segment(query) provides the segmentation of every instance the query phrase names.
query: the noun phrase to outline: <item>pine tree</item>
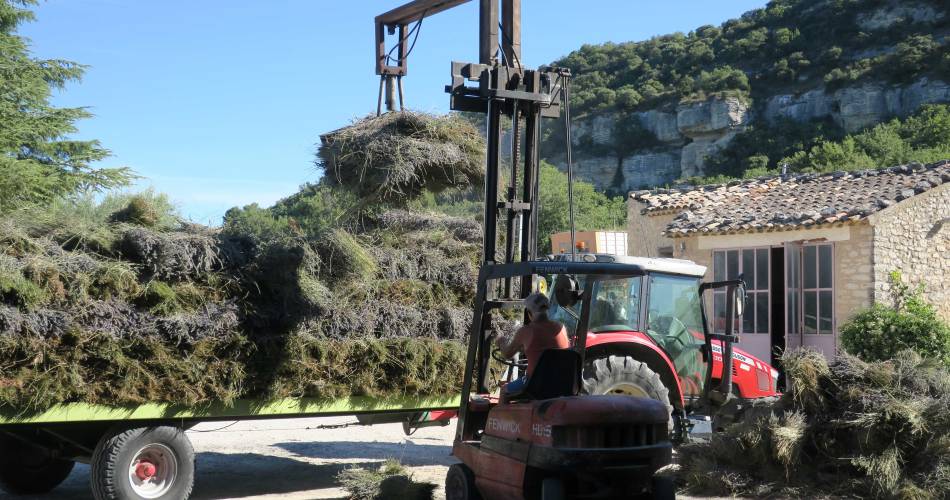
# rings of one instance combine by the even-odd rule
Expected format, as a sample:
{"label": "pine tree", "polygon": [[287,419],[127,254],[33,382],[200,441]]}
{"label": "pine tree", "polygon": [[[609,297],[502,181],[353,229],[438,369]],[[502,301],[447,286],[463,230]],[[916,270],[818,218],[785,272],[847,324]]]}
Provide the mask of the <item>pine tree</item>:
{"label": "pine tree", "polygon": [[134,176],[127,168],[92,168],[95,162],[108,156],[109,152],[97,140],[85,141],[70,140],[69,135],[76,132],[75,122],[92,115],[84,108],[58,108],[49,103],[52,92],[80,79],[85,68],[74,62],[62,60],[43,60],[32,57],[27,40],[17,34],[16,30],[21,23],[33,20],[34,16],[30,8],[37,0],[0,0],[0,213],[25,204],[48,202],[55,198],[90,190],[98,190],[127,185]]}

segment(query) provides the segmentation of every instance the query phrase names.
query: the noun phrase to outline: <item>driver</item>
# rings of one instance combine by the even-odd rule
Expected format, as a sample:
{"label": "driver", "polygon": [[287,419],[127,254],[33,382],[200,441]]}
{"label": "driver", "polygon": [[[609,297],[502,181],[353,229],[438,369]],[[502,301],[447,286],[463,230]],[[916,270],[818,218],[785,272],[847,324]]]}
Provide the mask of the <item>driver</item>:
{"label": "driver", "polygon": [[509,394],[517,393],[523,390],[529,377],[531,376],[541,354],[545,349],[568,349],[569,345],[566,328],[560,323],[549,319],[548,312],[550,305],[549,299],[545,295],[538,293],[533,293],[524,299],[524,307],[528,313],[529,323],[521,327],[507,344],[504,339],[497,338],[496,342],[504,358],[510,358],[520,351],[525,353],[527,360],[527,366],[526,375],[512,381],[505,386],[504,391]]}

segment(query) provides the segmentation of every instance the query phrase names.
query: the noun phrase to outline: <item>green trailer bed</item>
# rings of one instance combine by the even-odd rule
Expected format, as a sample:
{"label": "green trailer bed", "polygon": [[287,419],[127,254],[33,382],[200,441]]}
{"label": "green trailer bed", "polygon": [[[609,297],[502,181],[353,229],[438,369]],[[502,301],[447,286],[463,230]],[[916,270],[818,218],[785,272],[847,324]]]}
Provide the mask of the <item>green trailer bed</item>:
{"label": "green trailer bed", "polygon": [[150,403],[131,406],[114,406],[77,403],[59,405],[38,413],[25,413],[10,409],[0,409],[0,425],[87,423],[97,422],[177,420],[199,421],[228,419],[287,418],[324,416],[382,412],[411,412],[432,410],[457,409],[460,397],[456,396],[376,398],[361,396],[331,399],[304,398],[300,399],[285,399],[272,401],[238,400],[232,405],[217,403],[200,406],[188,406]]}
{"label": "green trailer bed", "polygon": [[44,411],[28,413],[0,407],[0,489],[14,495],[34,495],[47,493],[67,478],[76,462],[89,463],[93,496],[98,500],[155,498],[186,499],[189,495],[195,472],[194,453],[185,431],[201,421],[292,418],[352,415],[363,425],[402,422],[405,430],[432,425],[447,425],[454,412],[437,410],[457,410],[460,399],[458,395],[429,397],[395,397],[389,398],[351,397],[332,399],[285,399],[270,401],[239,400],[230,405],[216,403],[200,406],[188,406],[152,403],[128,406],[116,406],[75,403],[58,405]]}

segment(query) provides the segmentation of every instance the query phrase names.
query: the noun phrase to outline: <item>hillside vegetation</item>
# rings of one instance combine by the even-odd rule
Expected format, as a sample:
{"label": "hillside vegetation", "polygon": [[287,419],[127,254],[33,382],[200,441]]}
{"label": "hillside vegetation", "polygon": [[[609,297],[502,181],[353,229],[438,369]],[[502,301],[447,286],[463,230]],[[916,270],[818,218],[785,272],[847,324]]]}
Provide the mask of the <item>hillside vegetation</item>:
{"label": "hillside vegetation", "polygon": [[[746,169],[777,169],[785,158],[810,149],[824,139],[841,140],[845,132],[831,120],[790,124],[765,122],[762,117],[766,97],[818,89],[829,92],[866,83],[902,85],[924,79],[950,81],[950,52],[947,48],[950,25],[950,3],[938,0],[916,0],[908,3],[889,0],[772,0],[765,8],[754,10],[718,26],[702,26],[690,32],[660,36],[645,41],[586,45],[554,62],[574,72],[573,110],[580,120],[595,115],[612,115],[611,137],[606,144],[593,144],[580,137],[580,154],[617,157],[619,164],[633,151],[649,150],[656,145],[656,137],[633,114],[655,109],[675,113],[676,107],[713,98],[735,98],[753,109],[755,129],[745,139],[741,149],[713,158],[705,170],[706,176],[741,176]],[[555,126],[547,131],[546,151],[556,156],[562,138]],[[791,131],[794,139],[776,152],[774,143],[757,146],[762,138],[779,137]],[[789,162],[794,170],[802,163]]]}

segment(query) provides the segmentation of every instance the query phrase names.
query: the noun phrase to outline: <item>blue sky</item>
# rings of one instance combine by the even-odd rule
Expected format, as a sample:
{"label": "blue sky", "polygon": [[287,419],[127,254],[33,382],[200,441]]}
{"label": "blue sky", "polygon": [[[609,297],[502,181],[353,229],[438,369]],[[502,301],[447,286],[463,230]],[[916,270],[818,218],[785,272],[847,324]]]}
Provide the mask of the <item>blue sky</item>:
{"label": "blue sky", "polygon": [[[168,193],[185,216],[197,222],[217,224],[228,207],[256,202],[266,206],[294,192],[300,184],[319,178],[312,161],[319,135],[375,110],[378,82],[373,69],[373,17],[405,1],[245,0],[46,0],[36,9],[38,19],[19,31],[31,39],[35,56],[70,59],[90,66],[83,80],[54,97],[60,106],[88,106],[96,117],[80,123],[79,138],[97,138],[115,154],[101,166],[129,166],[145,178],[139,185]],[[765,4],[766,0],[670,0],[659,2],[640,0],[525,0],[523,7],[523,63],[529,67],[548,63],[585,43],[639,40],[676,31],[685,32],[705,24],[717,24]],[[449,62],[477,60],[477,2],[426,19],[405,80],[407,106],[431,112],[447,112],[448,100],[442,89],[449,80]]]}

